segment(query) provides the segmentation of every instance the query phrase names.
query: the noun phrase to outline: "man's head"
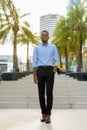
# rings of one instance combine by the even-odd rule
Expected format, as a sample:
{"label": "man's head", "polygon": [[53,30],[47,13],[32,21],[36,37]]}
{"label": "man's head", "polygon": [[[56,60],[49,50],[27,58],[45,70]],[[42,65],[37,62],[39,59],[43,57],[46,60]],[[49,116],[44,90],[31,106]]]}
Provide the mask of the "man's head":
{"label": "man's head", "polygon": [[47,30],[43,30],[41,33],[41,39],[43,43],[47,43],[49,38],[49,32]]}

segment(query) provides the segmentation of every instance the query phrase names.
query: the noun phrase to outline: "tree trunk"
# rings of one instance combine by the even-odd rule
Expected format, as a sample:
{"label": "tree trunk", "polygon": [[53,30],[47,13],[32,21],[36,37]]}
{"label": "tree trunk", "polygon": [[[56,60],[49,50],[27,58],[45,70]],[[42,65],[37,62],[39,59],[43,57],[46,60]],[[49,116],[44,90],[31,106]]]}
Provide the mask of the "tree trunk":
{"label": "tree trunk", "polygon": [[13,69],[14,73],[15,71],[19,71],[18,64],[17,49],[17,32],[15,26],[13,27],[14,35],[13,48]]}
{"label": "tree trunk", "polygon": [[78,55],[78,60],[77,58],[78,62],[77,60],[78,63],[77,70],[79,72],[81,72],[82,66],[82,37],[80,33],[80,43]]}
{"label": "tree trunk", "polygon": [[60,68],[62,68],[62,64],[61,55],[59,55],[60,64]]}
{"label": "tree trunk", "polygon": [[65,52],[66,64],[66,72],[68,72],[68,56],[67,47],[65,47]]}
{"label": "tree trunk", "polygon": [[26,66],[27,68],[27,72],[31,71],[28,69],[30,69],[29,66],[29,44],[27,42],[27,62]]}

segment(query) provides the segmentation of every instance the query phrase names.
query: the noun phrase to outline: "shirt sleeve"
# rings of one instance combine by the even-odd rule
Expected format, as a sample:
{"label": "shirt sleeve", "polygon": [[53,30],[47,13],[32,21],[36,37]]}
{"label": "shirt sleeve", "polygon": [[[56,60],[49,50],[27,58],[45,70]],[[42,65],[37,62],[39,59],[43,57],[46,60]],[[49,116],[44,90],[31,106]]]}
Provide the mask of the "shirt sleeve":
{"label": "shirt sleeve", "polygon": [[59,59],[58,50],[56,46],[54,44],[54,66],[58,66]]}
{"label": "shirt sleeve", "polygon": [[37,67],[37,47],[34,47],[33,55],[32,64],[33,67]]}

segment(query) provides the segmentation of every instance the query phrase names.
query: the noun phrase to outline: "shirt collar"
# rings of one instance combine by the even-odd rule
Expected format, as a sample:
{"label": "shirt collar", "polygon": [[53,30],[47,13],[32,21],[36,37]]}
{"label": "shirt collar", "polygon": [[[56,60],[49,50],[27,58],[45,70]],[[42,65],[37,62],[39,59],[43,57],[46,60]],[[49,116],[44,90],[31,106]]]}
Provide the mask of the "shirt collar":
{"label": "shirt collar", "polygon": [[48,43],[45,45],[43,42],[42,45],[43,46],[48,46],[50,44]]}

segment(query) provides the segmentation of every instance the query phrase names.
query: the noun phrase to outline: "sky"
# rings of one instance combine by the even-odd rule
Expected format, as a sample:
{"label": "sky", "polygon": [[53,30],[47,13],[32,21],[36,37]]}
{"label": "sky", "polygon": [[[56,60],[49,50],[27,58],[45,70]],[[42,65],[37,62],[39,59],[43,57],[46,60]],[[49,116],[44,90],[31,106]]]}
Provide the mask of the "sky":
{"label": "sky", "polygon": [[30,14],[28,17],[29,22],[31,25],[32,30],[36,32],[39,32],[40,28],[39,30],[40,22],[40,16],[49,14],[49,13],[62,15],[64,16],[66,15],[67,7],[68,0],[24,0],[24,3],[23,0],[12,0],[17,8],[19,8],[21,13],[23,14],[27,12],[27,13],[31,13]]}
{"label": "sky", "polygon": [[[44,15],[51,14],[49,13],[54,14],[58,14],[64,16],[66,16],[67,9],[67,5],[68,1],[67,3],[68,0],[12,0],[14,4],[17,9],[20,9],[20,15],[27,13],[29,13],[29,16],[25,17],[24,16],[24,20],[25,20],[29,21],[31,29],[34,33],[39,33],[40,27],[40,17]],[[0,46],[0,56],[1,54],[3,55],[5,54],[12,55],[13,53],[12,45],[4,45],[6,46],[1,47],[3,46]],[[20,58],[21,59],[25,59],[26,53],[26,47],[22,46],[18,46],[18,55]],[[30,47],[30,55],[32,55],[32,47]]]}

